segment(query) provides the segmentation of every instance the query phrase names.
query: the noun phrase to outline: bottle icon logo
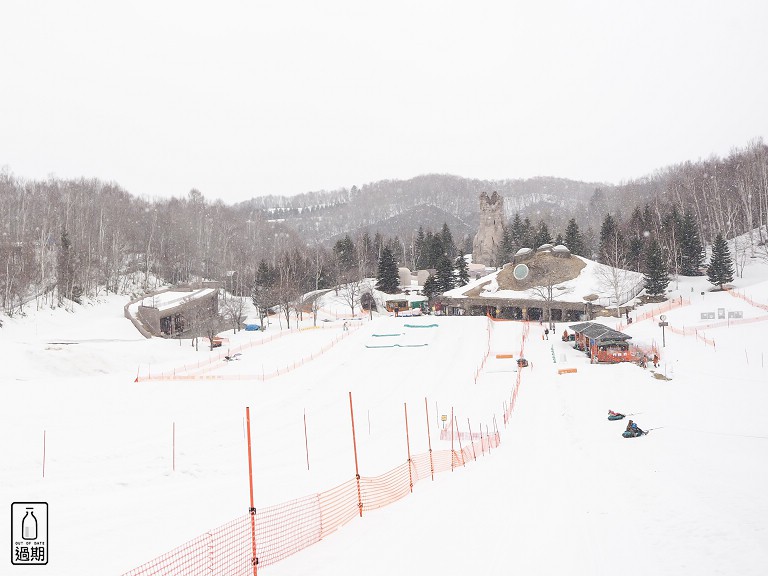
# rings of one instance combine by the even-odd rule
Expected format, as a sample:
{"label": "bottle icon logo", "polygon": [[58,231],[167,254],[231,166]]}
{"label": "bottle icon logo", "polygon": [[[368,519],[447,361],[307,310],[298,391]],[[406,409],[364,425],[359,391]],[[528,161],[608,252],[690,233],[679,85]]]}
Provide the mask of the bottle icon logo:
{"label": "bottle icon logo", "polygon": [[25,540],[37,540],[37,520],[34,514],[34,508],[28,507],[26,509],[26,513],[22,521],[22,538]]}
{"label": "bottle icon logo", "polygon": [[12,502],[11,507],[11,548],[10,552],[12,565],[48,565],[49,555],[48,526],[49,526],[48,502]]}

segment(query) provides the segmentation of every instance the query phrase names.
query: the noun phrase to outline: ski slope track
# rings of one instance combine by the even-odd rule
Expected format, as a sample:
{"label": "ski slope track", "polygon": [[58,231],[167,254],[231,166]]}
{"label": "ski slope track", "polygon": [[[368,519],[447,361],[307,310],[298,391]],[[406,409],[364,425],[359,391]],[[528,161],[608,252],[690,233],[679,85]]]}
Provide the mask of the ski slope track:
{"label": "ski slope track", "polygon": [[[559,336],[568,325],[559,323],[547,341],[539,323],[493,322],[481,317],[364,318],[344,330],[338,301],[326,304],[336,312],[314,326],[306,318],[296,330],[226,333],[229,349],[196,350],[187,342],[140,338],[122,314],[123,299],[111,297],[72,313],[52,309],[5,320],[0,339],[3,368],[0,377],[0,498],[8,515],[11,502],[49,502],[51,560],[35,574],[119,576],[249,511],[245,406],[250,407],[255,507],[264,508],[327,490],[355,478],[355,466],[350,419],[350,392],[352,398],[360,475],[375,477],[404,464],[408,455],[452,448],[449,440],[440,440],[441,416],[453,413],[461,434],[499,430],[501,445],[461,467],[415,482],[412,494],[348,522],[326,538],[258,572],[273,575],[507,574],[632,575],[763,575],[768,565],[768,429],[768,350],[764,336],[768,327],[768,266],[755,262],[733,283],[740,295],[712,291],[704,278],[681,278],[670,298],[683,298],[685,304],[665,312],[670,325],[664,344],[653,305],[636,309],[636,321],[626,327],[614,318],[597,319],[632,336],[632,343],[660,351],[660,366],[596,365]],[[651,435],[622,439],[627,420],[607,421],[608,408],[626,413]],[[701,320],[702,312],[741,310],[744,322]],[[519,373],[521,384],[508,424],[502,418]],[[10,565],[7,548],[0,575],[26,572]],[[0,523],[0,546],[9,546],[8,520]],[[515,360],[523,347],[530,365],[518,373]],[[222,355],[238,348],[240,359],[226,363]],[[407,408],[409,431],[407,446],[404,415]]]}

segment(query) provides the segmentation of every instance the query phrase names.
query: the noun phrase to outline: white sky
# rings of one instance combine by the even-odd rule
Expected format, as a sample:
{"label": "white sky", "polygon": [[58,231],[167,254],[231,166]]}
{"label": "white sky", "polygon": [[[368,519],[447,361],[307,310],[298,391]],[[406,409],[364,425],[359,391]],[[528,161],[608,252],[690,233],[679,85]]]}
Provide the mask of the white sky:
{"label": "white sky", "polygon": [[0,165],[24,178],[92,176],[115,181],[136,195],[181,196],[195,186],[207,196],[232,202],[263,194],[291,194],[435,172],[490,179],[548,175],[607,182],[638,177],[675,162],[728,153],[731,148],[768,135],[768,78],[766,74],[768,3],[763,1],[621,2],[338,2],[34,2],[6,0],[1,8],[0,61]]}

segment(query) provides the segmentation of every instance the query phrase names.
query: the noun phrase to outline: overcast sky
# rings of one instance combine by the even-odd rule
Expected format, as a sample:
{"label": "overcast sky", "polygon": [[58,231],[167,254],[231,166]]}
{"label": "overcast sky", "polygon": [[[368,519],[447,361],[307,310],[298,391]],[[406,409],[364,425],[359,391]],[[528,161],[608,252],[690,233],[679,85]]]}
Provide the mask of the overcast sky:
{"label": "overcast sky", "polygon": [[768,134],[768,1],[502,1],[498,2],[400,1],[144,2],[3,0],[0,10],[0,165],[22,178],[91,177],[115,181],[136,196],[181,196],[196,187],[208,198],[233,202],[264,194],[292,194],[436,172],[485,179],[522,178],[543,175],[613,183],[647,174],[670,163],[721,155]]}

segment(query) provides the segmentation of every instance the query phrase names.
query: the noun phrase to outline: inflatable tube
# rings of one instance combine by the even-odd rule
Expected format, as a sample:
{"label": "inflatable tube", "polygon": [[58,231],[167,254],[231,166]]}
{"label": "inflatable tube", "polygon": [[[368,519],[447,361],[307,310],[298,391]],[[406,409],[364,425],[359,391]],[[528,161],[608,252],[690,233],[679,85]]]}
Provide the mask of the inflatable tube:
{"label": "inflatable tube", "polygon": [[612,420],[612,421],[624,419],[623,418],[626,416],[622,414],[617,414],[615,415],[610,415],[608,416],[608,420]]}
{"label": "inflatable tube", "polygon": [[434,328],[438,327],[438,324],[419,325],[405,324],[404,323],[404,327],[411,328]]}
{"label": "inflatable tube", "polygon": [[625,438],[629,438],[638,437],[644,435],[643,433],[634,433],[625,430],[621,435]]}
{"label": "inflatable tube", "polygon": [[390,334],[372,334],[373,337],[397,337],[403,335],[403,333],[394,333]]}

